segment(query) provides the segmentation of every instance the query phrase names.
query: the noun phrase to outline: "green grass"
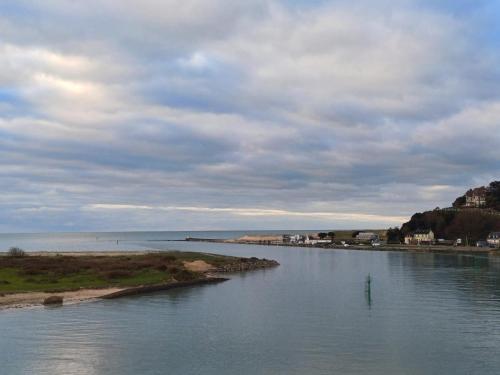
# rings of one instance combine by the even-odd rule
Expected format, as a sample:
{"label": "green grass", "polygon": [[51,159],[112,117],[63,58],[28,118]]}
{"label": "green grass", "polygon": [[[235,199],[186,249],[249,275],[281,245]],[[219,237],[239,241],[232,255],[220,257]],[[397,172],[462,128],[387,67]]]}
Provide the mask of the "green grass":
{"label": "green grass", "polygon": [[31,276],[24,275],[17,269],[0,269],[0,292],[14,292],[43,291],[62,291],[75,290],[83,288],[102,288],[116,286],[133,286],[153,284],[172,281],[172,276],[165,272],[154,270],[146,270],[134,273],[132,276],[119,278],[111,280],[102,277],[95,273],[89,272],[82,272],[73,274],[66,276],[57,276],[50,274]]}
{"label": "green grass", "polygon": [[241,260],[239,258],[203,253],[185,252],[172,251],[174,252],[150,253],[139,255],[101,256],[69,256],[64,255],[46,256],[30,256],[18,257],[0,256],[0,293],[7,293],[37,291],[65,291],[83,288],[100,288],[118,286],[128,286],[149,285],[167,282],[175,280],[182,281],[193,280],[204,276],[200,273],[192,272],[185,269],[183,262],[188,261],[202,260],[216,267]]}

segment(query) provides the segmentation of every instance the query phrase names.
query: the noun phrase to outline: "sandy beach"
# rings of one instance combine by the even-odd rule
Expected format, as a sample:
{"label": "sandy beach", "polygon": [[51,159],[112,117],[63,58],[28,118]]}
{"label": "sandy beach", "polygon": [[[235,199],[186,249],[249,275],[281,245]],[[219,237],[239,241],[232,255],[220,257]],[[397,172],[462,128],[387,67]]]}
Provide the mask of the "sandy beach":
{"label": "sandy beach", "polygon": [[50,296],[59,296],[63,297],[65,305],[78,303],[92,300],[114,293],[124,290],[125,288],[104,288],[102,289],[83,289],[75,291],[60,292],[56,293],[36,292],[17,293],[0,295],[0,310],[15,308],[21,308],[37,306],[42,306],[45,299]]}

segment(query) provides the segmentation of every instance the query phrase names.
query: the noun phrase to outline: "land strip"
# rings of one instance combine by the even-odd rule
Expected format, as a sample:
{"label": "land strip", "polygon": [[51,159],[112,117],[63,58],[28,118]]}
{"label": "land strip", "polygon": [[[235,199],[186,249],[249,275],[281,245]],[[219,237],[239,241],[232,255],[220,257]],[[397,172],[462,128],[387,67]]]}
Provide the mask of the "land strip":
{"label": "land strip", "polygon": [[99,298],[114,298],[129,295],[188,286],[220,282],[228,279],[217,277],[217,273],[243,271],[277,266],[277,261],[253,258],[243,258],[204,253],[168,251],[168,252],[52,252],[28,253],[23,256],[10,256],[6,254],[0,256],[0,309],[41,305],[49,295],[61,297],[65,303],[74,303]]}

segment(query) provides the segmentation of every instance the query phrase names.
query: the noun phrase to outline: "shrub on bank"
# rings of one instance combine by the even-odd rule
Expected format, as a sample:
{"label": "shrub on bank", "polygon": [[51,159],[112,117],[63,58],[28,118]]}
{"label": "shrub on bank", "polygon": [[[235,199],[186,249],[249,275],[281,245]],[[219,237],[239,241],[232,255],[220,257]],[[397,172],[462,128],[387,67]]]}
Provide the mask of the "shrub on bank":
{"label": "shrub on bank", "polygon": [[166,270],[167,272],[168,267],[164,264],[161,264],[155,268],[159,271],[165,272]]}
{"label": "shrub on bank", "polygon": [[21,257],[25,256],[25,251],[22,249],[18,247],[12,247],[8,250],[7,254],[12,257]]}
{"label": "shrub on bank", "polygon": [[178,281],[188,281],[192,280],[196,278],[196,275],[191,272],[187,270],[182,270],[175,275],[175,279]]}
{"label": "shrub on bank", "polygon": [[103,273],[103,276],[107,279],[115,279],[128,278],[133,276],[133,273],[129,271],[125,270],[111,270],[113,271],[108,271]]}

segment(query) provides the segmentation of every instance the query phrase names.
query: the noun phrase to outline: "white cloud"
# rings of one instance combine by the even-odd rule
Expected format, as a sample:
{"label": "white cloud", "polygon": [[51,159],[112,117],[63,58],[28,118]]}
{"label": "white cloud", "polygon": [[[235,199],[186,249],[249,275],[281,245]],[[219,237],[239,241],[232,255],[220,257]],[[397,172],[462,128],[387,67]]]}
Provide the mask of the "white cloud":
{"label": "white cloud", "polygon": [[89,210],[146,210],[169,211],[184,211],[196,213],[221,213],[242,216],[259,217],[263,216],[276,217],[299,217],[334,220],[345,220],[355,222],[373,222],[392,223],[395,225],[407,219],[406,217],[398,216],[388,216],[358,213],[321,212],[307,212],[259,208],[211,207],[179,206],[155,206],[124,204],[92,204],[83,208]]}
{"label": "white cloud", "polygon": [[201,52],[195,52],[188,58],[182,58],[178,60],[181,67],[183,67],[199,71],[202,71],[210,67],[210,60]]}

